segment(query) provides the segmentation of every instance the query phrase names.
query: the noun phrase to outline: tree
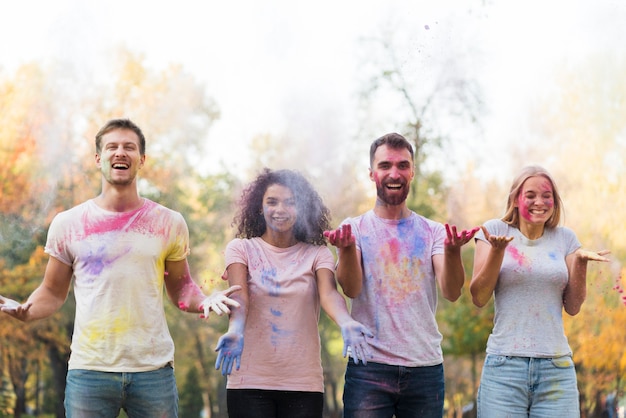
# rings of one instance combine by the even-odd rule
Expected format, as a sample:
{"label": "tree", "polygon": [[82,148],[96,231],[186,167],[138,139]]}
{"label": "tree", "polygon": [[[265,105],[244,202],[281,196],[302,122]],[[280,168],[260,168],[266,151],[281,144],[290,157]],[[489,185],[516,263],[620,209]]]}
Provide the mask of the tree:
{"label": "tree", "polygon": [[[208,217],[197,195],[204,193],[207,198],[216,195],[202,190],[197,165],[206,149],[205,138],[212,123],[219,115],[215,104],[200,85],[179,66],[172,66],[162,72],[149,70],[143,65],[142,58],[121,50],[118,60],[110,60],[117,66],[109,73],[113,88],[95,85],[80,90],[81,80],[72,80],[76,87],[71,91],[55,88],[66,75],[53,65],[47,68],[33,64],[19,69],[13,79],[0,80],[0,122],[0,176],[0,217],[13,223],[2,223],[3,240],[0,249],[0,288],[3,293],[23,300],[40,283],[46,258],[42,250],[44,232],[54,214],[98,194],[101,181],[94,164],[94,134],[106,119],[120,116],[133,118],[143,129],[148,138],[148,167],[140,181],[141,193],[163,203],[177,203],[179,198],[189,195],[189,199],[180,199],[180,204],[172,204],[174,209],[185,209],[194,220],[191,230],[192,242],[198,243],[197,237],[204,239],[213,231],[224,233],[225,227],[216,213]],[[16,336],[28,331],[21,347],[24,353],[47,353],[54,374],[59,378],[53,387],[58,391],[57,399],[62,403],[70,337],[73,326],[73,298],[71,294],[68,302],[54,317],[27,327],[14,321],[3,321],[0,330]],[[14,373],[13,377],[26,376],[28,362],[19,362],[15,354],[11,354]],[[229,187],[228,176],[216,177],[214,190]],[[216,198],[215,208],[229,200]],[[72,95],[76,91],[87,92],[81,95]],[[204,262],[197,270],[207,268]],[[57,416],[63,416],[62,406]],[[28,380],[22,377],[17,383]]]}
{"label": "tree", "polygon": [[199,385],[200,376],[196,368],[190,367],[187,372],[180,396],[179,401],[179,412],[181,417],[200,417],[204,406],[203,399],[201,392],[198,390],[201,385]]}
{"label": "tree", "polygon": [[583,400],[583,413],[589,413],[604,392],[623,389],[623,333],[625,309],[613,287],[621,284],[626,251],[626,233],[623,215],[626,204],[626,170],[621,162],[622,156],[626,154],[626,121],[623,116],[626,103],[626,83],[621,75],[626,68],[626,59],[622,56],[599,52],[587,57],[577,67],[563,66],[555,71],[550,95],[539,97],[531,117],[533,129],[532,136],[523,140],[528,158],[547,166],[556,178],[566,208],[564,224],[574,229],[584,248],[595,250],[610,249],[613,262],[609,265],[591,262],[588,270],[587,299],[578,315],[574,317],[565,316],[566,331],[576,362],[579,386]]}

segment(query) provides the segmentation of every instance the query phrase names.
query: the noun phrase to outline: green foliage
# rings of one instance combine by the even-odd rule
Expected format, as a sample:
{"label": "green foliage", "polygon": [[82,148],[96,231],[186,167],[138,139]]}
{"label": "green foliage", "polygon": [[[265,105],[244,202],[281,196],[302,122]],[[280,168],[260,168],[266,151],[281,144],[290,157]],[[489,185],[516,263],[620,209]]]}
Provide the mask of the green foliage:
{"label": "green foliage", "polygon": [[199,385],[199,373],[195,367],[191,367],[187,372],[183,386],[179,393],[179,415],[182,417],[199,417],[204,406],[201,390],[201,385]]}
{"label": "green foliage", "polygon": [[13,416],[13,408],[15,401],[15,395],[10,381],[8,377],[3,373],[0,376],[0,417],[6,417]]}
{"label": "green foliage", "polygon": [[7,268],[12,268],[18,265],[27,263],[31,255],[35,249],[41,242],[44,235],[39,228],[30,226],[20,215],[0,213],[0,260],[4,260]]}

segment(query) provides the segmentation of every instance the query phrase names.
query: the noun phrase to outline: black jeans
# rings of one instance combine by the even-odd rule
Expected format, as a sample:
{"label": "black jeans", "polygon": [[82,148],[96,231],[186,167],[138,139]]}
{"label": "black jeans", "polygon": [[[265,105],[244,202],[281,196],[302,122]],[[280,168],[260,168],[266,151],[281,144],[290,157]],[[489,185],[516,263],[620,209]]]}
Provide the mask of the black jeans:
{"label": "black jeans", "polygon": [[321,418],[323,414],[323,393],[319,392],[285,391],[252,389],[227,389],[227,400],[228,414],[229,418]]}

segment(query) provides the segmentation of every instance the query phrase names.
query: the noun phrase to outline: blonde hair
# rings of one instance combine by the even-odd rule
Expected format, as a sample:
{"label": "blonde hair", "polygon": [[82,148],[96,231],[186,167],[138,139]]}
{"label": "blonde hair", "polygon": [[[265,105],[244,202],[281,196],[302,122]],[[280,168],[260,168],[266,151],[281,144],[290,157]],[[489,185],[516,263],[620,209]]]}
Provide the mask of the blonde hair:
{"label": "blonde hair", "polygon": [[519,229],[520,221],[519,209],[514,205],[518,198],[524,183],[529,178],[539,176],[546,178],[551,184],[553,192],[554,204],[554,210],[552,216],[546,221],[545,226],[548,228],[554,228],[559,225],[563,204],[554,180],[547,170],[540,166],[533,165],[524,167],[513,182],[509,194],[505,213],[501,220]]}

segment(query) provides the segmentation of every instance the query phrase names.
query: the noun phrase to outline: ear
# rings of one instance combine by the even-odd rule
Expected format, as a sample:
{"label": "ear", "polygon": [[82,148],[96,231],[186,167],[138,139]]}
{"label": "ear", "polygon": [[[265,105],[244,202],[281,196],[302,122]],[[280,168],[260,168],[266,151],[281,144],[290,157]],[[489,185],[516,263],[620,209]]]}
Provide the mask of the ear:
{"label": "ear", "polygon": [[146,160],[146,156],[145,154],[141,156],[140,160],[140,164],[139,168],[141,169],[144,165]]}
{"label": "ear", "polygon": [[101,168],[101,155],[97,153],[95,155],[95,162],[97,167],[100,168]]}
{"label": "ear", "polygon": [[370,168],[372,167],[368,168],[369,176],[370,180],[374,182],[375,182],[374,175],[372,168]]}

